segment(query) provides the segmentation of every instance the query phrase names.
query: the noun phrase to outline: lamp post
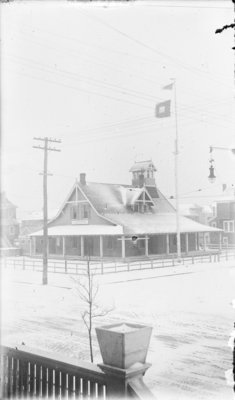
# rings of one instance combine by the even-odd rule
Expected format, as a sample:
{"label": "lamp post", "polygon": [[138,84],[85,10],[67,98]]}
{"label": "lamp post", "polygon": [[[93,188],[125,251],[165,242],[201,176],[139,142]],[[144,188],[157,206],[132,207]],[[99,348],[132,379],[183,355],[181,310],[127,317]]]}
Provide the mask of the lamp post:
{"label": "lamp post", "polygon": [[214,183],[216,179],[216,177],[214,171],[214,160],[212,156],[212,153],[214,149],[219,150],[223,150],[232,152],[233,155],[235,155],[235,148],[231,148],[221,147],[210,146],[209,149],[210,154],[210,158],[209,163],[210,163],[209,170],[209,174],[208,179],[210,183]]}

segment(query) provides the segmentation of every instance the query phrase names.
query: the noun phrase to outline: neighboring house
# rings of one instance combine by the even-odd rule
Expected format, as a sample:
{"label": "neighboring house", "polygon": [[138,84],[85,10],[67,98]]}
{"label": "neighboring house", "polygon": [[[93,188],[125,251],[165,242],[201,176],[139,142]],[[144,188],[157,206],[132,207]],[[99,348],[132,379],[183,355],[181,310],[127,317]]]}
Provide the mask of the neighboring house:
{"label": "neighboring house", "polygon": [[[180,204],[179,208],[180,214],[181,215],[195,221],[205,225],[210,225],[210,221],[213,215],[213,211],[211,206],[205,205],[200,205],[196,203],[186,203],[184,204]],[[206,241],[206,245],[210,243],[210,232],[208,232],[203,235],[204,234],[199,234],[199,242],[202,247]],[[170,201],[173,206],[175,206],[175,200],[171,199]],[[217,239],[218,242],[218,235],[216,235]]]}
{"label": "neighboring house", "polygon": [[[85,174],[80,174],[80,182],[76,181],[56,217],[48,223],[49,248],[49,256],[69,256],[84,257],[90,255],[94,257],[119,257],[123,258],[176,253],[176,213],[174,208],[156,186],[155,177],[156,168],[151,161],[136,162],[130,170],[132,174],[132,184],[87,183]],[[219,230],[199,223],[182,216],[180,218],[181,246],[182,252],[187,253],[199,250],[199,233],[205,234],[212,231],[219,235]],[[42,254],[43,230],[31,234],[32,242],[32,254]]]}
{"label": "neighboring house", "polygon": [[2,192],[0,196],[1,210],[1,248],[10,248],[15,246],[15,243],[18,238],[19,232],[19,224],[16,217],[16,208],[17,208],[12,202],[8,200],[4,192]]}
{"label": "neighboring house", "polygon": [[[30,212],[23,216],[23,218],[21,221],[20,225],[19,242],[20,247],[23,251],[24,255],[30,253],[30,234],[37,231],[43,227],[43,213],[34,211]],[[49,213],[49,217],[50,219],[50,215],[55,215],[55,213],[50,210]]]}
{"label": "neighboring house", "polygon": [[[220,199],[214,202],[212,206],[213,210],[213,216],[210,221],[210,226],[213,227],[219,228],[223,230],[222,235],[222,243],[225,245],[235,245],[235,193],[233,188],[233,193],[229,193],[229,191],[225,192],[223,199]],[[212,235],[212,243],[218,243],[216,236]]]}

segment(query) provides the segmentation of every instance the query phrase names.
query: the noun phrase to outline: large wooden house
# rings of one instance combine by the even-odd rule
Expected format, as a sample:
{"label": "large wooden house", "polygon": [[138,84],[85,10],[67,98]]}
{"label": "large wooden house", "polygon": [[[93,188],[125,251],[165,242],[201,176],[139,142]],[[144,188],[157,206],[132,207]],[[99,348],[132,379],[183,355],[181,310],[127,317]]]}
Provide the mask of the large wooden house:
{"label": "large wooden house", "polygon": [[[136,162],[130,170],[132,174],[132,185],[87,182],[85,173],[80,174],[80,181],[76,181],[65,201],[62,205],[58,213],[48,224],[49,245],[48,250],[50,256],[61,256],[66,257],[73,256],[82,258],[89,255],[93,257],[112,257],[119,258],[147,256],[176,253],[176,213],[174,208],[164,196],[156,185],[155,178],[156,169],[152,161]],[[203,225],[180,215],[181,248],[183,253],[189,253],[199,250],[199,234],[205,234],[211,231],[216,232],[219,236],[219,229]],[[31,234],[32,241],[31,254],[42,254],[43,230]]]}

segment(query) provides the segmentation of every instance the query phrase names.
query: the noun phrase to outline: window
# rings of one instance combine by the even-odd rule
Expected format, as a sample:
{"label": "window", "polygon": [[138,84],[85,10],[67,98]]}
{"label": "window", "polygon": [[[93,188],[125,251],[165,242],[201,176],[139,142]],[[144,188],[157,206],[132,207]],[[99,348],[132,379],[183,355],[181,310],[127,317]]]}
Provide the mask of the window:
{"label": "window", "polygon": [[84,204],[82,207],[82,212],[81,217],[82,219],[86,219],[89,218],[89,206],[88,204]]}
{"label": "window", "polygon": [[89,206],[88,204],[84,204],[80,203],[81,204],[72,205],[71,208],[71,219],[74,220],[78,220],[85,219],[89,218]]}
{"label": "window", "polygon": [[212,222],[212,227],[216,227],[216,222]]}
{"label": "window", "polygon": [[227,246],[228,242],[228,237],[223,237],[223,244],[226,244]]}
{"label": "window", "polygon": [[79,219],[78,205],[77,207],[77,205],[73,205],[72,207],[71,205],[71,218],[74,219]]}
{"label": "window", "polygon": [[234,221],[223,221],[223,230],[226,232],[234,232]]}

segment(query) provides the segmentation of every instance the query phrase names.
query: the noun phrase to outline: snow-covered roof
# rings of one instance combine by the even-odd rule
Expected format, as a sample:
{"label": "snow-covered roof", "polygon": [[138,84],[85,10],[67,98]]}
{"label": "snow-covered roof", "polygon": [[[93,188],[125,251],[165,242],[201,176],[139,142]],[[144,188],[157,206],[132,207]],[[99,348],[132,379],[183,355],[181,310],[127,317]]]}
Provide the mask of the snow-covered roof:
{"label": "snow-covered roof", "polygon": [[[105,183],[100,183],[88,182],[84,185],[77,183],[79,188],[85,195],[98,212],[103,215],[106,215],[106,213],[117,212],[127,212],[126,205],[129,204],[133,204],[133,200],[135,200],[145,189],[151,199],[151,195],[148,187],[142,188],[134,188],[129,185],[125,185]],[[174,208],[158,189],[157,189],[158,198],[152,198],[156,207],[155,211],[162,212],[175,212]]]}
{"label": "snow-covered roof", "polygon": [[[176,225],[176,213],[164,213],[160,214],[158,213],[154,214],[138,213],[129,214],[125,213],[121,213],[117,214],[107,213],[106,215],[109,219],[115,223],[123,226],[124,234],[158,234],[175,233],[177,232]],[[179,219],[180,223],[180,231],[185,233],[204,232],[211,232],[222,231],[216,228],[201,224],[190,219],[182,216],[181,215]]]}
{"label": "snow-covered roof", "polygon": [[[101,236],[109,235],[107,236],[114,235],[122,235],[123,233],[123,227],[121,226],[103,225],[78,225],[74,224],[76,225],[65,225],[48,227],[48,235],[51,236],[84,236],[82,235],[88,236],[103,235]],[[43,230],[39,230],[41,231],[34,232],[29,235],[30,236],[43,236]]]}

